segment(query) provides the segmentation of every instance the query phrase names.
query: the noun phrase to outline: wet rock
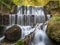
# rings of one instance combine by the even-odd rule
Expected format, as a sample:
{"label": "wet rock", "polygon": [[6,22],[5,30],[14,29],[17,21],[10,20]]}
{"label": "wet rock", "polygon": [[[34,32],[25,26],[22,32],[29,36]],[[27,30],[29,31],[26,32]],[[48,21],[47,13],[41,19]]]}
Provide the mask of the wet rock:
{"label": "wet rock", "polygon": [[33,32],[32,31],[29,35],[25,36],[24,40],[23,45],[29,45],[29,43],[31,43],[33,41],[35,33]]}
{"label": "wet rock", "polygon": [[2,15],[0,13],[0,25],[2,25]]}
{"label": "wet rock", "polygon": [[53,8],[58,8],[59,6],[59,1],[49,1],[49,3],[45,6],[48,8],[55,9]]}
{"label": "wet rock", "polygon": [[50,1],[46,4],[48,5],[45,5],[45,8],[48,12],[48,14],[54,14],[55,13],[54,9],[55,10],[57,11],[58,7],[60,10],[60,8],[59,4],[60,6],[59,1],[56,1],[52,0],[54,1]]}
{"label": "wet rock", "polygon": [[3,15],[3,25],[9,25],[9,15]]}
{"label": "wet rock", "polygon": [[10,42],[1,42],[0,45],[14,45],[14,43]]}
{"label": "wet rock", "polygon": [[0,37],[4,35],[3,34],[5,27],[4,26],[0,26]]}
{"label": "wet rock", "polygon": [[56,42],[60,42],[60,16],[55,16],[53,17],[49,20],[47,26],[48,24],[47,28],[46,33],[47,31],[47,34],[50,38]]}
{"label": "wet rock", "polygon": [[21,28],[19,26],[15,25],[11,27],[4,32],[5,38],[10,41],[16,41],[21,38]]}

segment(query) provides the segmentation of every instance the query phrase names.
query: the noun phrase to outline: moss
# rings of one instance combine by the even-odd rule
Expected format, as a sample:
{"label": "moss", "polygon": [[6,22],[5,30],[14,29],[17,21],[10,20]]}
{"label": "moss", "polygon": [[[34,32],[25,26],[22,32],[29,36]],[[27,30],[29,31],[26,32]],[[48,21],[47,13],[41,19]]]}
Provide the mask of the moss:
{"label": "moss", "polygon": [[47,28],[46,33],[47,31],[47,34],[49,37],[57,42],[60,42],[60,16],[54,15],[56,16],[54,16],[49,20],[47,26],[48,24]]}
{"label": "moss", "polygon": [[25,41],[22,39],[18,40],[15,44],[16,45],[23,45],[21,44]]}

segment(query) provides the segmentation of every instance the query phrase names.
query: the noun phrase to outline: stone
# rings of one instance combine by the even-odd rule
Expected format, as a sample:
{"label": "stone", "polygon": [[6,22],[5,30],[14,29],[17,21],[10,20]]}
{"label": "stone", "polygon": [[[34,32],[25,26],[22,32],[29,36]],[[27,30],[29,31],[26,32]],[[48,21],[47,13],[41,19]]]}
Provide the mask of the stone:
{"label": "stone", "polygon": [[56,42],[60,42],[60,16],[54,16],[48,21],[47,26],[47,30],[46,30],[48,37],[49,37]]}
{"label": "stone", "polygon": [[9,15],[3,15],[3,25],[9,25]]}
{"label": "stone", "polygon": [[6,39],[10,41],[16,41],[21,38],[21,28],[19,26],[15,25],[11,27],[4,32],[5,38]]}
{"label": "stone", "polygon": [[0,37],[4,35],[3,34],[5,27],[4,26],[0,26]]}
{"label": "stone", "polygon": [[55,1],[49,1],[45,6],[46,11],[47,9],[48,14],[54,14],[56,12],[53,10],[57,10],[59,8],[60,10],[60,6],[58,5],[60,5],[58,0],[57,1],[53,0]]}
{"label": "stone", "polygon": [[0,13],[0,25],[2,25],[2,20],[3,22],[2,18],[2,15]]}

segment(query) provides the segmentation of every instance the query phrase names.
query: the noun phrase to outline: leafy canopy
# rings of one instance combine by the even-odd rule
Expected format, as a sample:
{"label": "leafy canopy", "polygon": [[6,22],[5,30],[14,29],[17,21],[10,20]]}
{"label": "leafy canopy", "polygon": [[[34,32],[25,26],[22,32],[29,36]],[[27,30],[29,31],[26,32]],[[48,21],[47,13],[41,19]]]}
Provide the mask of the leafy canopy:
{"label": "leafy canopy", "polygon": [[14,3],[10,0],[0,0],[0,5],[5,5],[6,7],[10,9],[12,4]]}
{"label": "leafy canopy", "polygon": [[42,6],[46,5],[49,1],[50,0],[12,0],[14,4],[15,3],[16,5],[27,6]]}

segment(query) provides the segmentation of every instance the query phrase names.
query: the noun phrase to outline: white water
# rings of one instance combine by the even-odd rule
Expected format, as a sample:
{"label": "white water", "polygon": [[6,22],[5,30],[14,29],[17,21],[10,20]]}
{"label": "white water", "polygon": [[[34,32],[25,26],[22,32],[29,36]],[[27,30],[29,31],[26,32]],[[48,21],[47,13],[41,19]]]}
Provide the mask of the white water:
{"label": "white water", "polygon": [[35,35],[34,40],[33,39],[32,45],[45,45],[44,39],[46,35],[40,27],[42,24],[42,23],[38,25],[35,31]]}
{"label": "white water", "polygon": [[[41,26],[44,24],[43,23],[37,24],[36,25],[33,29],[31,26],[23,26],[17,25],[20,26],[22,30],[22,34],[21,38],[23,38],[24,39],[26,35],[27,35],[34,31],[35,29],[35,35],[34,39],[31,43],[30,45],[45,45],[45,41],[46,35],[45,30],[43,30],[42,31]],[[46,24],[44,28],[46,29]]]}
{"label": "white water", "polygon": [[[22,13],[23,11],[21,6],[18,6],[17,8],[18,12],[17,13],[17,24],[22,25],[24,26],[25,24],[25,26],[28,25],[32,26],[34,22],[36,25],[36,23],[40,23],[45,22],[45,18],[43,9],[41,8],[43,7],[37,6],[32,6],[32,8],[31,10],[29,6],[28,5],[26,10],[26,7],[24,7],[25,11],[24,9],[24,13]],[[20,10],[18,10],[18,9],[19,9]],[[32,15],[33,15],[33,16],[32,17]]]}
{"label": "white water", "polygon": [[[30,45],[55,45],[48,37],[46,34],[46,30],[47,26],[45,22],[44,24],[42,23],[36,25],[39,25],[34,28],[36,28],[35,32],[35,36],[33,41],[32,41]],[[43,24],[43,29],[41,29],[41,27]]]}
{"label": "white water", "polygon": [[[24,8],[25,10],[21,10],[23,9],[22,6],[17,6],[17,14],[13,14],[10,14],[9,17],[9,25],[13,25],[17,22],[17,25],[18,24],[24,26],[30,25],[31,26],[34,24],[41,23],[45,22],[45,18],[44,14],[43,7],[37,6],[32,6],[31,10],[29,6],[28,5],[27,10],[25,6]],[[17,21],[16,20],[16,15],[17,15]],[[24,11],[24,13],[22,12]]]}

